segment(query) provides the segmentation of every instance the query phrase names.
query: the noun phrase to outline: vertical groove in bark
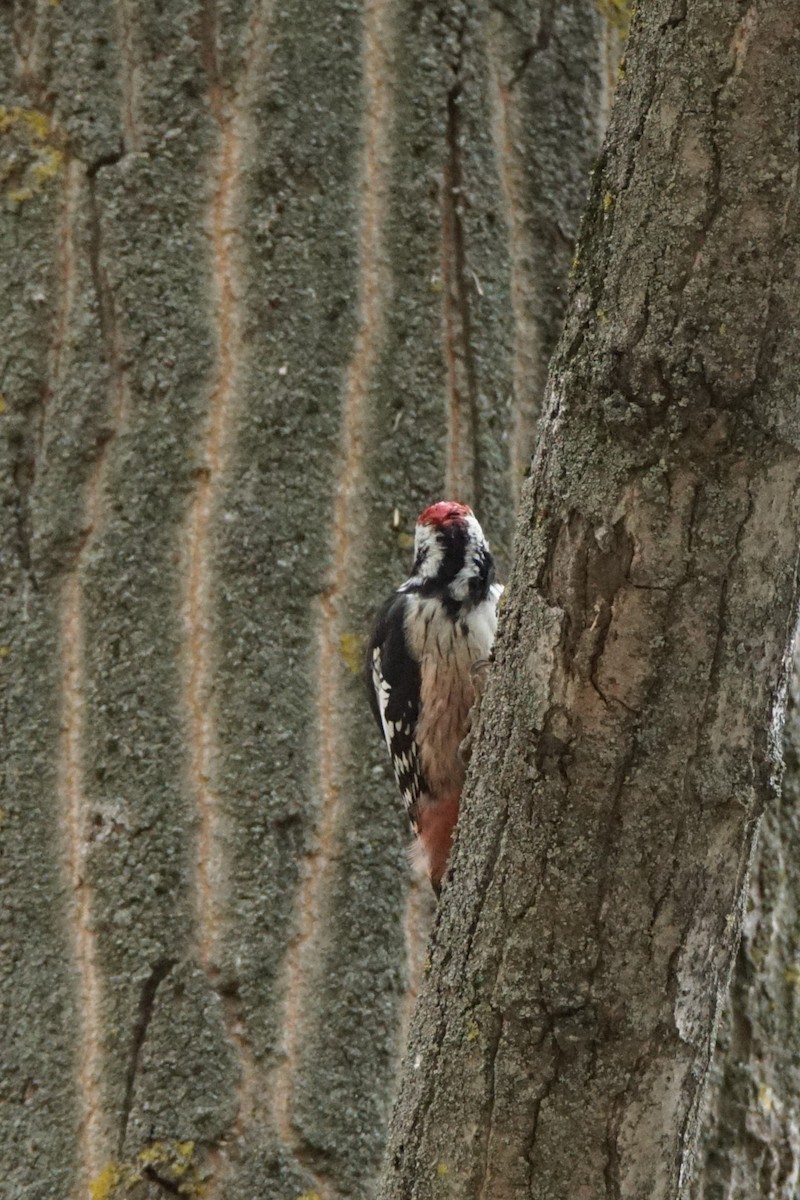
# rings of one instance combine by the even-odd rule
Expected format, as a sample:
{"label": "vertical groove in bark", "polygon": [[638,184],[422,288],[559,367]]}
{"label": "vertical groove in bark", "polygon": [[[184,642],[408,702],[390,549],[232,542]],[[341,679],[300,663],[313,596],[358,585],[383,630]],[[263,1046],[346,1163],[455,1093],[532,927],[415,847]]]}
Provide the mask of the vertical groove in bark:
{"label": "vertical groove in bark", "polygon": [[186,702],[191,724],[189,774],[198,812],[197,869],[198,948],[201,963],[207,970],[213,962],[214,949],[220,934],[220,915],[224,869],[220,860],[219,801],[213,784],[216,753],[212,693],[213,652],[209,639],[212,587],[208,550],[209,526],[218,481],[228,468],[226,434],[235,397],[241,343],[234,277],[236,206],[242,153],[241,132],[229,102],[214,87],[210,103],[218,125],[219,147],[209,225],[215,296],[215,315],[218,359],[210,396],[206,431],[199,457],[196,492],[188,514],[185,612],[188,668]]}
{"label": "vertical groove in bark", "polygon": [[61,703],[63,729],[59,773],[67,839],[68,876],[74,895],[74,940],[80,991],[81,1032],[78,1056],[80,1089],[84,1113],[81,1125],[82,1186],[98,1172],[102,1142],[102,1110],[103,1038],[100,1025],[100,992],[91,887],[86,874],[86,850],[90,835],[90,808],[86,797],[84,760],[86,669],[85,665],[84,576],[86,556],[102,525],[108,446],[125,420],[128,396],[122,361],[121,335],[113,304],[100,262],[101,231],[93,193],[93,179],[84,180],[84,168],[76,161],[69,162],[66,175],[66,222],[63,312],[59,311],[52,388],[58,388],[63,338],[68,325],[75,264],[73,240],[77,201],[82,191],[90,222],[90,265],[108,369],[108,422],[96,444],[94,461],[83,486],[83,530],[72,563],[62,584],[61,609],[62,694]]}
{"label": "vertical groove in bark", "polygon": [[[388,185],[386,168],[391,120],[390,80],[392,4],[386,0],[368,0],[364,11],[362,60],[365,122],[357,188],[361,204],[358,246],[357,312],[358,330],[345,380],[342,412],[340,463],[333,490],[331,580],[321,598],[318,671],[318,754],[321,808],[317,821],[316,848],[306,861],[306,877],[298,899],[298,930],[288,953],[285,971],[285,1057],[275,1079],[274,1108],[278,1128],[286,1143],[302,1153],[304,1148],[292,1118],[293,1077],[297,1069],[297,1042],[310,996],[312,959],[320,954],[318,939],[324,935],[323,916],[331,858],[341,835],[342,771],[345,733],[340,716],[344,707],[344,665],[341,651],[348,637],[344,608],[355,569],[355,537],[363,537],[363,522],[357,507],[362,481],[362,461],[372,377],[384,334],[385,310],[392,284],[385,265],[384,233]],[[323,1191],[327,1191],[324,1179],[318,1175]]]}
{"label": "vertical groove in bark", "polygon": [[83,629],[81,617],[81,588],[77,576],[73,575],[63,588],[61,625],[62,693],[62,745],[59,766],[59,788],[67,839],[67,866],[69,882],[74,893],[73,946],[79,981],[78,1085],[82,1106],[80,1148],[82,1183],[96,1174],[100,1161],[98,1114],[102,1102],[99,1093],[101,1067],[100,1034],[98,1024],[98,982],[95,944],[92,932],[91,893],[84,872],[85,843],[88,835],[88,811],[82,787],[81,739],[83,721],[82,694],[84,686],[83,659]]}
{"label": "vertical groove in bark", "polygon": [[[230,878],[223,848],[223,828],[218,779],[217,717],[213,681],[217,654],[213,636],[217,582],[214,578],[211,547],[212,523],[219,509],[221,487],[230,469],[231,433],[247,363],[242,336],[241,297],[244,289],[241,266],[242,178],[244,160],[251,148],[252,130],[248,111],[256,78],[262,69],[272,6],[271,0],[255,0],[249,19],[245,56],[236,79],[227,88],[221,84],[217,61],[217,28],[214,2],[206,6],[203,31],[210,106],[217,126],[218,144],[208,223],[212,272],[217,359],[208,404],[205,434],[199,452],[195,494],[187,512],[184,617],[186,636],[186,707],[189,719],[189,780],[198,814],[195,881],[198,957],[213,986],[218,986],[220,944],[229,907]],[[229,1136],[238,1137],[253,1120],[258,1080],[247,1031],[234,996],[222,996],[227,1035],[237,1052],[240,1073],[236,1099],[237,1117]]]}

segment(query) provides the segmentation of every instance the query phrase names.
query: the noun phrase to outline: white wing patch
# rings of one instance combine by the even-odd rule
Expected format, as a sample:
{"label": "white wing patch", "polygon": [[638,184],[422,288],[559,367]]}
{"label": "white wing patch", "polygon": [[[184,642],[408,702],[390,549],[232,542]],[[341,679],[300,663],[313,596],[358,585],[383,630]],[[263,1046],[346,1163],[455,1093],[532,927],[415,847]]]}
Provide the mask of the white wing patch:
{"label": "white wing patch", "polygon": [[384,735],[387,745],[392,745],[385,714],[390,695],[390,687],[382,675],[380,648],[375,646],[372,657],[372,679],[381,719]]}

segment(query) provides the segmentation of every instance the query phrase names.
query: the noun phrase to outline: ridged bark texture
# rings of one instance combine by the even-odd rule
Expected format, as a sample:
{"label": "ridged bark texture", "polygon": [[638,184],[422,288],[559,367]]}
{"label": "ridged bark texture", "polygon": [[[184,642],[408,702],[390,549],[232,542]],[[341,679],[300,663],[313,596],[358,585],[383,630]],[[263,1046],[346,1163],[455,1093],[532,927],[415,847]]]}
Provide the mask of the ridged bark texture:
{"label": "ridged bark texture", "polygon": [[638,9],[604,155],[596,172],[575,269],[575,288],[554,367],[532,475],[525,487],[495,666],[485,699],[457,838],[452,886],[445,887],[390,1137],[381,1200],[590,1200],[670,1200],[686,1192],[717,1022],[739,934],[754,835],[780,761],[787,654],[796,619],[800,457],[800,361],[798,354],[800,243],[800,42],[795,1],[656,0]]}
{"label": "ridged bark texture", "polygon": [[[413,3],[409,0],[115,0],[28,0],[0,12],[0,280],[4,318],[0,410],[2,465],[2,749],[0,996],[0,1191],[9,1200],[104,1200],[175,1193],[238,1200],[372,1195],[432,903],[408,875],[405,819],[357,677],[362,634],[375,607],[407,569],[415,513],[444,494],[472,502],[507,567],[516,495],[543,369],[555,336],[573,235],[607,97],[607,20],[589,0],[564,4]],[[536,381],[526,381],[527,329],[539,322]]]}

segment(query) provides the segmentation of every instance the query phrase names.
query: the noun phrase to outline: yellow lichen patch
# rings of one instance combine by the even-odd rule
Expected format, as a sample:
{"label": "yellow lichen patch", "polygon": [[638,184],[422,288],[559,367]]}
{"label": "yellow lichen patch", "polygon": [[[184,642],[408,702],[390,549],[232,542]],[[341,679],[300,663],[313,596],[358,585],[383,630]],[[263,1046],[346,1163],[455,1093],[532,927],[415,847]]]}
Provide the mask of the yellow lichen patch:
{"label": "yellow lichen patch", "polygon": [[109,1161],[94,1179],[90,1181],[89,1190],[90,1200],[115,1200],[122,1195],[122,1189],[127,1189],[140,1181],[141,1176],[126,1163]]}
{"label": "yellow lichen patch", "polygon": [[6,410],[7,406],[5,396],[0,392],[0,414],[3,414]]}
{"label": "yellow lichen patch", "polygon": [[64,161],[64,154],[57,144],[58,138],[48,115],[38,110],[0,105],[0,186],[7,200],[13,204],[20,204],[30,199],[61,171]]}
{"label": "yellow lichen patch", "polygon": [[340,651],[342,659],[353,674],[359,673],[361,669],[364,650],[362,637],[358,634],[352,633],[347,633],[340,636]]}
{"label": "yellow lichen patch", "polygon": [[195,1160],[195,1141],[172,1142],[168,1141],[157,1141],[140,1151],[137,1157],[137,1167],[144,1172],[149,1168],[156,1171],[159,1176],[177,1187],[179,1194],[189,1197],[199,1198],[205,1195],[207,1178]]}
{"label": "yellow lichen patch", "polygon": [[446,1163],[442,1162],[438,1162],[436,1166],[436,1172],[438,1176],[443,1177],[449,1174],[449,1168]]}
{"label": "yellow lichen patch", "polygon": [[790,984],[796,987],[800,987],[800,964],[796,963],[792,963],[785,971],[785,981]]}
{"label": "yellow lichen patch", "polygon": [[0,105],[0,133],[4,133],[16,127],[24,131],[29,139],[33,139],[41,141],[45,140],[50,130],[50,120],[47,114],[35,109],[26,109],[16,106],[9,108],[4,105]]}
{"label": "yellow lichen patch", "polygon": [[469,1023],[466,1036],[466,1040],[470,1042],[474,1041],[480,1036],[480,1030],[478,1025],[474,1020]]}
{"label": "yellow lichen patch", "polygon": [[90,1183],[90,1200],[125,1200],[131,1189],[149,1175],[156,1175],[180,1194],[192,1200],[200,1200],[205,1195],[208,1177],[195,1160],[195,1143],[191,1141],[176,1142],[166,1141],[157,1141],[139,1151],[133,1162],[109,1161],[102,1170]]}
{"label": "yellow lichen patch", "polygon": [[297,1195],[296,1200],[321,1200],[320,1192],[310,1190]]}
{"label": "yellow lichen patch", "polygon": [[606,191],[603,198],[603,208],[605,213],[608,213],[613,208],[614,202],[614,197],[610,191]]}
{"label": "yellow lichen patch", "polygon": [[10,645],[4,644],[0,646],[0,658],[5,658],[10,652]]}

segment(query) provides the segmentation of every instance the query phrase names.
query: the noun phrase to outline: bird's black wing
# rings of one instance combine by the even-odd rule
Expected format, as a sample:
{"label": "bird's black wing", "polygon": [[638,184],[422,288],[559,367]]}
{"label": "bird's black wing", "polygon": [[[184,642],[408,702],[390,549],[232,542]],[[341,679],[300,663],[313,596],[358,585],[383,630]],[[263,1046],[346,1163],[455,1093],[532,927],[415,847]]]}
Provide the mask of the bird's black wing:
{"label": "bird's black wing", "polygon": [[404,626],[405,607],[408,601],[406,594],[394,593],[379,612],[368,648],[365,666],[366,679],[372,710],[387,744],[395,773],[411,822],[415,825],[419,799],[426,787],[415,736],[419,716],[421,679],[420,666],[409,651]]}

